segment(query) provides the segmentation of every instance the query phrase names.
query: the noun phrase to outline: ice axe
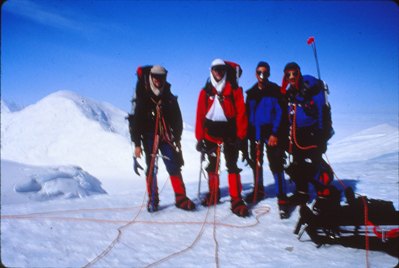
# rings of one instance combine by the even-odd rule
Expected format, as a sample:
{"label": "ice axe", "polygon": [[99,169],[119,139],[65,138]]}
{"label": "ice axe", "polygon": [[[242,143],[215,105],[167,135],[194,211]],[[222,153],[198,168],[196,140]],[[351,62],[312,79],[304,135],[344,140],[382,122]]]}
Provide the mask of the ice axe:
{"label": "ice axe", "polygon": [[312,36],[307,39],[307,44],[312,46],[313,51],[316,63],[317,70],[318,76],[319,81],[321,78],[319,65],[317,53],[315,41],[315,38]]}
{"label": "ice axe", "polygon": [[137,160],[137,158],[135,157],[133,157],[134,163],[134,171],[139,177],[140,175],[138,168],[139,169],[144,170],[142,166],[141,166]]}

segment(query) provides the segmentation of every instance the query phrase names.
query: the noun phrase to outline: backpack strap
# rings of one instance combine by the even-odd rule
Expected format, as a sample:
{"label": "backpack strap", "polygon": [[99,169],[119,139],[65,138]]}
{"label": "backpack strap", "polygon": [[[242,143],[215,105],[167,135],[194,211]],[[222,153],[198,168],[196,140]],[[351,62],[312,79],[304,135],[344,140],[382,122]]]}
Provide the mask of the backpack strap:
{"label": "backpack strap", "polygon": [[[220,97],[221,95],[220,93],[220,95],[216,93],[217,94],[212,94],[212,85],[210,81],[208,79],[204,88],[207,97],[213,96],[217,96]],[[235,87],[235,88],[230,84],[232,88],[231,92],[230,97],[232,101],[233,107],[236,113],[235,99],[234,96],[234,90],[238,89],[238,87]],[[209,98],[205,98],[205,111],[209,110],[208,109],[208,103],[207,99]]]}

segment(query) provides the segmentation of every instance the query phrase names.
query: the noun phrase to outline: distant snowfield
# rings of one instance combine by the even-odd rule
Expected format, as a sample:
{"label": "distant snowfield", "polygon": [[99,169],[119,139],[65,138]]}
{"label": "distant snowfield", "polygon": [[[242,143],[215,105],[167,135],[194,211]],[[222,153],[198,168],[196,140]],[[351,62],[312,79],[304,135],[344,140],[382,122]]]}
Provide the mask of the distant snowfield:
{"label": "distant snowfield", "polygon": [[[160,190],[161,210],[151,215],[142,207],[145,202],[145,178],[134,174],[132,168],[132,150],[124,112],[107,104],[88,99],[68,91],[61,91],[50,95],[39,102],[19,111],[12,112],[2,101],[1,113],[1,261],[9,267],[243,267],[321,267],[365,267],[368,260],[372,267],[394,267],[399,259],[382,252],[370,251],[367,260],[365,250],[346,248],[342,246],[325,246],[318,249],[305,235],[300,242],[293,233],[299,212],[295,210],[290,219],[281,221],[278,216],[273,181],[266,162],[265,169],[265,183],[267,198],[253,208],[251,217],[244,219],[235,216],[230,210],[226,173],[223,165],[221,175],[222,203],[215,208],[206,208],[199,206],[195,212],[186,212],[175,208],[173,192],[163,163],[159,162],[160,169],[158,177]],[[327,154],[336,174],[343,183],[354,188],[357,193],[380,199],[391,200],[399,208],[398,152],[398,127],[384,124],[362,131],[330,144]],[[183,173],[188,195],[198,204],[197,196],[200,159],[195,149],[194,133],[188,126],[183,133],[182,144],[185,162]],[[244,193],[249,192],[252,186],[251,170],[240,162]],[[201,192],[205,193],[208,183],[202,179]]]}
{"label": "distant snowfield", "polygon": [[333,162],[338,162],[359,161],[372,159],[379,156],[398,152],[399,144],[398,128],[385,124],[368,129],[364,130],[351,136],[345,138],[330,145],[328,149],[328,155],[331,155],[330,160]]}

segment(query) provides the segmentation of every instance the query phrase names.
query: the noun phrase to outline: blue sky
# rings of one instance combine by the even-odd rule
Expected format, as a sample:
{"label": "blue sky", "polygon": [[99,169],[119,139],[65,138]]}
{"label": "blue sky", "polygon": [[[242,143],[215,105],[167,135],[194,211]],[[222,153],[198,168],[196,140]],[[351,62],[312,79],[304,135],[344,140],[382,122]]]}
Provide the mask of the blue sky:
{"label": "blue sky", "polygon": [[315,36],[322,79],[328,83],[331,91],[330,99],[334,114],[342,114],[369,113],[380,114],[397,124],[399,92],[399,8],[393,1],[183,1],[59,0],[10,0],[1,6],[1,96],[3,100],[24,106],[34,103],[49,94],[58,90],[70,90],[94,99],[108,102],[128,112],[136,80],[135,71],[139,65],[162,64],[169,70],[168,79],[172,86],[172,91],[178,96],[185,122],[194,124],[197,97],[209,74],[209,65],[214,58],[221,58],[242,64],[243,74],[240,83],[245,91],[255,83],[255,67],[259,60],[268,61],[271,66],[271,80],[281,85],[285,63],[295,60],[301,67],[303,74],[318,75],[312,50],[306,43],[308,36]]}

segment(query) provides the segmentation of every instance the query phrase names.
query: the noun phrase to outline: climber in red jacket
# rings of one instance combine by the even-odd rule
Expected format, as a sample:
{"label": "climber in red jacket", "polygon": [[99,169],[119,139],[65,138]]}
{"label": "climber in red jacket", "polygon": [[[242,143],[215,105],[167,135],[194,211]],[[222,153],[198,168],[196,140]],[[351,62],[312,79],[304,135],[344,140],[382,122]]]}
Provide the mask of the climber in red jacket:
{"label": "climber in red jacket", "polygon": [[241,195],[242,187],[240,173],[241,169],[237,168],[237,163],[239,152],[243,147],[247,132],[247,119],[242,88],[238,86],[238,78],[242,70],[239,65],[231,62],[227,62],[220,59],[215,59],[211,65],[210,77],[205,86],[200,92],[198,100],[195,132],[197,140],[197,150],[206,154],[210,163],[207,168],[208,176],[209,192],[201,203],[205,206],[215,205],[220,200],[219,179],[219,172],[220,154],[222,147],[225,158],[228,174],[229,191],[231,198],[231,209],[233,213],[244,218],[249,215],[248,209]]}

